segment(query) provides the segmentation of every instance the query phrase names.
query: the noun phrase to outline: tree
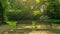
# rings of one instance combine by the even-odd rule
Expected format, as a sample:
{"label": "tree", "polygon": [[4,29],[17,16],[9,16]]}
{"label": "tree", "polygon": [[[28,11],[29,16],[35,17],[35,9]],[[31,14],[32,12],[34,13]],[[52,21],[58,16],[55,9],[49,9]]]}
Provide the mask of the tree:
{"label": "tree", "polygon": [[48,7],[47,5],[46,14],[47,15],[52,19],[60,19],[59,16],[60,18],[60,2],[59,4],[58,0],[50,0],[52,1],[48,1],[50,2],[49,5]]}
{"label": "tree", "polygon": [[7,10],[5,10],[8,5],[7,4],[5,0],[0,0],[0,7],[2,15],[2,23],[3,23],[7,20],[6,11]]}
{"label": "tree", "polygon": [[60,5],[59,0],[49,0],[47,1],[49,4],[46,9],[45,11],[46,13],[44,14],[50,17],[50,19],[51,19],[53,20],[49,20],[53,23],[60,24],[59,19],[60,21]]}
{"label": "tree", "polygon": [[0,3],[0,25],[3,21],[3,8],[1,2]]}

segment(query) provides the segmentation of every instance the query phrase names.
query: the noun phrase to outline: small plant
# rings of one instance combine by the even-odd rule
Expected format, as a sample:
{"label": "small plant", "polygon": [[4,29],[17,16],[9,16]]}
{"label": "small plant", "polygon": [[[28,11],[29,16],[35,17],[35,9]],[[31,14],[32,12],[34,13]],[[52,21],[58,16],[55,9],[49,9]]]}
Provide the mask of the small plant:
{"label": "small plant", "polygon": [[16,21],[8,21],[7,24],[13,28],[15,28],[17,23]]}
{"label": "small plant", "polygon": [[36,26],[36,21],[32,21],[32,25],[34,29]]}
{"label": "small plant", "polygon": [[45,20],[49,19],[49,17],[47,16],[41,16],[40,19]]}
{"label": "small plant", "polygon": [[49,19],[49,17],[47,16],[41,16],[40,19],[42,21],[48,21]]}

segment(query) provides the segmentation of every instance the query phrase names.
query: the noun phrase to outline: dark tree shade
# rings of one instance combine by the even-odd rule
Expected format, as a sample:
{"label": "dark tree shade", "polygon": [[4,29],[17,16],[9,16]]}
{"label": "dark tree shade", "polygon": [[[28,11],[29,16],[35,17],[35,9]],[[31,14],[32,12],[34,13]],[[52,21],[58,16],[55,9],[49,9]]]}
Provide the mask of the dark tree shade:
{"label": "dark tree shade", "polygon": [[4,12],[4,9],[1,3],[0,4],[0,24],[5,24],[4,21],[3,14],[4,14],[3,10]]}

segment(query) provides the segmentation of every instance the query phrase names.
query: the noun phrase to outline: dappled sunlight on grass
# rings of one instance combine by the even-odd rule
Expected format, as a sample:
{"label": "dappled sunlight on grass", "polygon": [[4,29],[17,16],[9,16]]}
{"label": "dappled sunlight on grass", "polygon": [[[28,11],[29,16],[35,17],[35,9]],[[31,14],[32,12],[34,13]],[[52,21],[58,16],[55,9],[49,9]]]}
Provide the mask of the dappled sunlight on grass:
{"label": "dappled sunlight on grass", "polygon": [[50,28],[50,25],[40,25],[42,24],[38,25],[39,24],[35,25],[29,24],[30,25],[24,24],[26,25],[21,24],[16,27],[18,28],[36,28],[41,29]]}
{"label": "dappled sunlight on grass", "polygon": [[54,24],[51,26],[55,29],[60,29],[60,24]]}
{"label": "dappled sunlight on grass", "polygon": [[4,32],[4,34],[8,34],[8,32]]}
{"label": "dappled sunlight on grass", "polygon": [[60,29],[60,27],[56,27],[59,29]]}
{"label": "dappled sunlight on grass", "polygon": [[[19,34],[21,32],[26,32],[28,34],[56,34],[56,33],[49,30],[47,31],[48,30],[43,30],[44,29],[49,27],[49,25],[47,26],[48,25],[43,25],[39,24],[41,25],[37,24],[36,26],[31,25],[33,24],[26,25],[28,24],[20,24],[18,25],[17,23],[17,28],[13,30],[12,28],[13,31],[11,31],[11,29],[6,32],[3,33],[5,34],[9,34],[7,33],[12,34]],[[34,28],[39,29],[41,28],[42,30],[35,30],[36,29]],[[29,29],[35,29],[33,30],[29,31],[31,30]],[[25,29],[26,29],[26,30],[25,31]],[[58,31],[58,30],[57,29],[57,31]]]}
{"label": "dappled sunlight on grass", "polygon": [[28,34],[54,34],[52,32],[48,31],[33,31]]}
{"label": "dappled sunlight on grass", "polygon": [[20,33],[16,33],[14,34],[18,34]]}

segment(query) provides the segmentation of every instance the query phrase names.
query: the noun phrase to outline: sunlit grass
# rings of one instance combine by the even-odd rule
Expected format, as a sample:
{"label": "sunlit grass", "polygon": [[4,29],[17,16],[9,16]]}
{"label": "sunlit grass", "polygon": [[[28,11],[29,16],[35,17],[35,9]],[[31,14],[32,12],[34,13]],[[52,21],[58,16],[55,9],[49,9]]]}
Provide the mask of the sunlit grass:
{"label": "sunlit grass", "polygon": [[60,24],[52,24],[52,27],[55,29],[60,29]]}
{"label": "sunlit grass", "polygon": [[8,34],[8,32],[4,32],[4,34]]}
{"label": "sunlit grass", "polygon": [[[32,24],[27,25],[27,24],[20,24],[17,27],[19,27],[17,28],[18,30],[20,31],[19,29],[30,28],[33,29],[34,28],[37,27],[37,29],[39,28],[39,29],[42,28],[43,29],[43,28],[46,28],[46,25],[37,24],[36,26],[32,26]],[[43,31],[38,30],[40,31],[32,30],[30,33],[28,29],[28,32],[26,32],[27,34],[56,34],[51,32],[53,32],[48,30],[48,31],[43,30]],[[18,32],[11,32],[16,34],[20,34]],[[8,34],[9,32],[4,32],[4,34]],[[8,30],[11,31],[12,30],[15,31],[15,30],[13,30],[14,29]],[[13,21],[12,23],[14,23]],[[23,28],[20,27],[23,27]],[[18,29],[18,28],[20,28]],[[57,31],[59,31],[57,30]],[[28,32],[29,32],[29,33]]]}
{"label": "sunlit grass", "polygon": [[15,28],[17,23],[16,21],[8,21],[7,23],[9,27]]}
{"label": "sunlit grass", "polygon": [[28,34],[53,34],[49,31],[33,31]]}
{"label": "sunlit grass", "polygon": [[44,25],[38,24],[34,23],[36,24],[32,23],[34,24],[27,24],[29,25],[25,24],[26,25],[22,24],[18,25],[17,28],[32,28],[43,29],[50,28],[50,25]]}
{"label": "sunlit grass", "polygon": [[18,34],[20,33],[16,33],[14,34]]}

